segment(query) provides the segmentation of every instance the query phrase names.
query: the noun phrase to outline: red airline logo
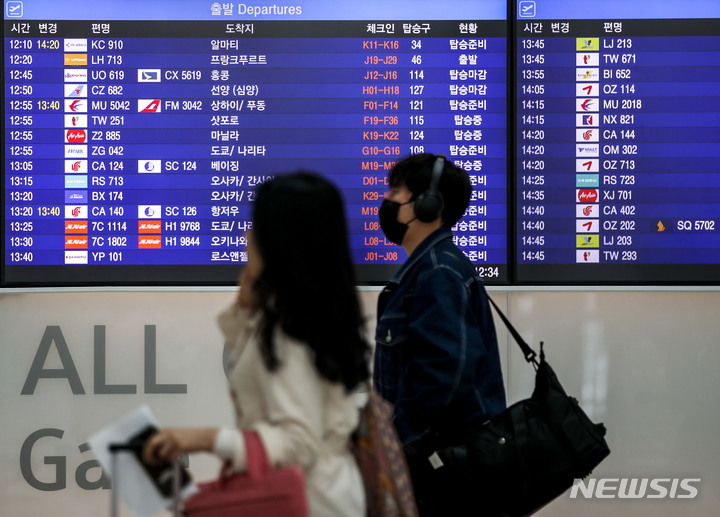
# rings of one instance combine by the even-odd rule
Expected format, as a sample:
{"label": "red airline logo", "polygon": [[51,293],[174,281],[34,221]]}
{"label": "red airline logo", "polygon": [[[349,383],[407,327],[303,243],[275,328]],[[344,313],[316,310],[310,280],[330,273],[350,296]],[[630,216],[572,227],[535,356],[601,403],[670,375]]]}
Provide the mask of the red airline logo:
{"label": "red airline logo", "polygon": [[138,111],[142,113],[156,113],[161,111],[160,106],[160,99],[148,100],[138,99]]}
{"label": "red airline logo", "polygon": [[577,195],[577,201],[583,203],[593,203],[597,201],[598,197],[598,193],[597,189],[579,189]]}
{"label": "red airline logo", "polygon": [[85,130],[68,130],[66,133],[66,141],[69,143],[85,143],[87,135]]}

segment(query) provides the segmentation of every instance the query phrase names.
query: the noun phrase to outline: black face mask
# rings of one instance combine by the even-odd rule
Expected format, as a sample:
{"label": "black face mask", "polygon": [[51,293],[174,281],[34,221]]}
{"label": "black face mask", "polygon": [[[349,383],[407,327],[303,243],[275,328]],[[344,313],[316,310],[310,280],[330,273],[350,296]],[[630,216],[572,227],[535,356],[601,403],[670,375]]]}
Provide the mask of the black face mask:
{"label": "black face mask", "polygon": [[398,216],[399,210],[402,205],[410,203],[411,201],[404,203],[399,203],[388,199],[384,199],[379,209],[378,215],[381,228],[384,234],[388,240],[396,244],[401,245],[404,237],[408,229],[408,225],[414,218],[407,223],[402,223],[398,221]]}

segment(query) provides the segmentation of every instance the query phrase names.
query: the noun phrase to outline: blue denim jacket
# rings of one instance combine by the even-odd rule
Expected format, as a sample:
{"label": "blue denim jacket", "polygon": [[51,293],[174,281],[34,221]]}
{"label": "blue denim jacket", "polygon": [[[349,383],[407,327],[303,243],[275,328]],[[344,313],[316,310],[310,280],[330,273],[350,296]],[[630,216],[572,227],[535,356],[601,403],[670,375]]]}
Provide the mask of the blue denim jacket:
{"label": "blue denim jacket", "polygon": [[374,367],[374,384],[380,395],[394,406],[394,423],[402,442],[406,443],[425,434],[433,423],[434,429],[439,423],[450,428],[465,424],[481,423],[503,410],[506,405],[496,334],[485,288],[471,263],[452,241],[452,233],[447,227],[432,232],[417,248],[379,296]]}

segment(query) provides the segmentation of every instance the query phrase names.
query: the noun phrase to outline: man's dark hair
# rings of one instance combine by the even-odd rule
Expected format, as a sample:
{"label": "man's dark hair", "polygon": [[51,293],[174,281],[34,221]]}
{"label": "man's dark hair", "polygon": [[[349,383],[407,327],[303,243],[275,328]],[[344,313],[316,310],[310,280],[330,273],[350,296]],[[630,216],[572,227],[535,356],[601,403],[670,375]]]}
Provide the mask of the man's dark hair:
{"label": "man's dark hair", "polygon": [[[466,171],[456,166],[446,159],[438,189],[444,200],[444,206],[441,217],[444,226],[451,227],[455,225],[464,214],[469,205],[473,189],[468,175]],[[398,162],[392,169],[389,174],[388,180],[391,187],[396,187],[404,184],[412,193],[413,201],[421,194],[429,189],[433,166],[438,157],[432,153],[423,153],[409,156]]]}

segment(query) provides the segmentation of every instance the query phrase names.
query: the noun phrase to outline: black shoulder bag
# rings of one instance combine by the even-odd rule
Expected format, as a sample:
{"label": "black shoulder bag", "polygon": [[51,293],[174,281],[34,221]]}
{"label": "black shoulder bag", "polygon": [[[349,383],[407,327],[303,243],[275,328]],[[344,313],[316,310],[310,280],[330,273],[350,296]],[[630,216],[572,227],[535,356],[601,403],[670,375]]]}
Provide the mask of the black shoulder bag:
{"label": "black shoulder bag", "polygon": [[554,372],[546,360],[541,341],[539,361],[536,354],[527,344],[494,302],[490,300],[527,359],[536,369],[535,388],[530,398],[519,401],[479,427],[470,427],[457,431],[452,438],[437,436],[436,447],[424,448],[435,468],[447,467],[462,472],[467,486],[471,487],[479,506],[477,515],[488,515],[516,517],[531,515],[568,489],[576,478],[585,478],[610,452],[604,437],[606,433],[605,425],[593,423],[579,406],[577,400],[567,395]]}

